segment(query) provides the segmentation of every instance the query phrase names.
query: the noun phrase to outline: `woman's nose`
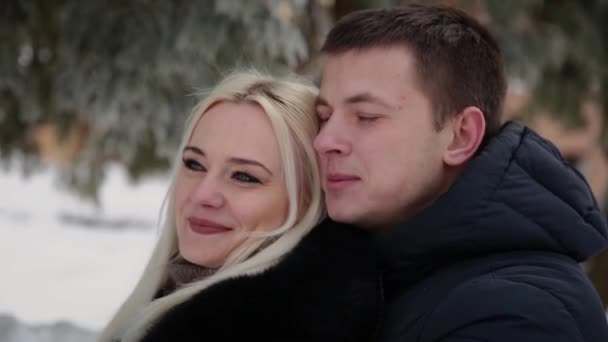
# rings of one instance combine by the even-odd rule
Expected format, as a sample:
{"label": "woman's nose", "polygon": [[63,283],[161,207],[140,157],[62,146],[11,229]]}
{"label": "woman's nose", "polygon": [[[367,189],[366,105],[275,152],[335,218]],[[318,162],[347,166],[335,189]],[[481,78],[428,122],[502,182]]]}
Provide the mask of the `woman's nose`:
{"label": "woman's nose", "polygon": [[223,191],[221,183],[208,175],[198,183],[192,193],[191,197],[192,201],[199,205],[209,208],[219,208],[224,205],[225,201],[225,197]]}

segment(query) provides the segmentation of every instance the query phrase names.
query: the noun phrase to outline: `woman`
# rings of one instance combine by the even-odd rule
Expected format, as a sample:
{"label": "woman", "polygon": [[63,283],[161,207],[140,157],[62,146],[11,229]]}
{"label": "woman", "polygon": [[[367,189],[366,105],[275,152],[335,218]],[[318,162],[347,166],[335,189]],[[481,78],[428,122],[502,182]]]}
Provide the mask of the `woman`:
{"label": "woman", "polygon": [[139,283],[102,333],[101,341],[230,341],[244,339],[266,341],[370,341],[375,331],[380,299],[374,258],[367,233],[327,221],[320,223],[324,213],[317,162],[312,142],[318,129],[314,106],[317,89],[294,80],[280,80],[254,73],[239,73],[226,78],[192,112],[175,165],[165,207],[164,224],[159,241]]}

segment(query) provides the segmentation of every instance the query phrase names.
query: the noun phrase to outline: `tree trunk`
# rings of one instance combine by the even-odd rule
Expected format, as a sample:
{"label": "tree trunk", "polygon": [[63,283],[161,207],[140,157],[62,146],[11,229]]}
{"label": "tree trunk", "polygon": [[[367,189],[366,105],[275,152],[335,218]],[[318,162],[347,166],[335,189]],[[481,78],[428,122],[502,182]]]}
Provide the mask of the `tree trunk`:
{"label": "tree trunk", "polygon": [[590,277],[602,300],[604,308],[608,308],[608,250],[595,257],[590,261],[589,273]]}

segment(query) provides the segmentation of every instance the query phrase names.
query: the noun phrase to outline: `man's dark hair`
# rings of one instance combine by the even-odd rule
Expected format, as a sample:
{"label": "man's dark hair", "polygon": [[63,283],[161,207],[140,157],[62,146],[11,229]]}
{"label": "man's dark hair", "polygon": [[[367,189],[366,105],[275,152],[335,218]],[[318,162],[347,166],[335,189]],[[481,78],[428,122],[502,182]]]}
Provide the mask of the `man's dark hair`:
{"label": "man's dark hair", "polygon": [[448,116],[456,114],[468,106],[476,106],[483,112],[486,122],[486,138],[496,133],[501,125],[501,113],[507,86],[502,53],[498,44],[489,31],[477,21],[465,13],[454,8],[440,6],[410,5],[405,7],[365,10],[354,12],[341,18],[329,33],[321,52],[331,55],[354,50],[392,46],[403,46],[413,53],[417,64],[419,84],[432,103],[436,118],[436,126],[440,128]]}

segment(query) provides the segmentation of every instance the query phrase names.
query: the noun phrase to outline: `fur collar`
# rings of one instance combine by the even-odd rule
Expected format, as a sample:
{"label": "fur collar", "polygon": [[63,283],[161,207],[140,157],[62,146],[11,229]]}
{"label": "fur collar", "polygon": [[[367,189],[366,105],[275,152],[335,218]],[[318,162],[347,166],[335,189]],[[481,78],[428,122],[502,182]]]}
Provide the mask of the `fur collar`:
{"label": "fur collar", "polygon": [[169,311],[152,326],[142,340],[146,342],[159,341],[339,341],[370,341],[377,330],[380,310],[380,286],[378,282],[376,258],[373,252],[370,233],[326,220],[301,241],[281,262],[260,274],[229,279],[211,286]]}

